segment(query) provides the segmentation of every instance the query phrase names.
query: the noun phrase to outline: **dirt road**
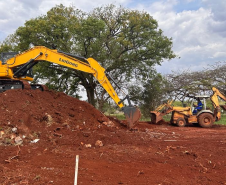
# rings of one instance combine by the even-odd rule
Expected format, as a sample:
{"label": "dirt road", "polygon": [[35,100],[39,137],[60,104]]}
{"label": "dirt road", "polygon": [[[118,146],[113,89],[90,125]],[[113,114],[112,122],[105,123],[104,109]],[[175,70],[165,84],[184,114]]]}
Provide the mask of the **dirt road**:
{"label": "dirt road", "polygon": [[130,131],[118,120],[106,117],[92,106],[85,102],[69,97],[62,93],[56,93],[52,91],[43,92],[24,90],[13,90],[0,94],[0,151],[0,184],[15,185],[25,184],[40,185],[54,184],[55,185],[68,185],[74,183],[75,161],[75,156],[79,154],[79,161],[78,184],[89,185],[114,185],[118,184],[135,185],[172,185],[192,185],[197,184],[206,185],[226,184],[226,127],[216,125],[212,128],[206,129],[198,127],[188,127],[180,128],[163,123],[159,125],[155,125],[143,122],[140,122],[134,130]]}

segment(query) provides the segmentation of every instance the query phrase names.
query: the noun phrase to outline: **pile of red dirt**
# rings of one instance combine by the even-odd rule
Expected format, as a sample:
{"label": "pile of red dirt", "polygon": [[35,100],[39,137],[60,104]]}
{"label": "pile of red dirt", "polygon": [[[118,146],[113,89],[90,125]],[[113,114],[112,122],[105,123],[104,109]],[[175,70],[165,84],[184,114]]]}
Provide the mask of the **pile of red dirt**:
{"label": "pile of red dirt", "polygon": [[10,90],[0,94],[0,175],[0,184],[6,185],[35,184],[47,184],[64,185],[73,184],[74,180],[75,166],[75,156],[79,155],[80,159],[79,161],[78,184],[109,185],[122,184],[157,184],[204,184],[225,184],[226,162],[225,148],[226,144],[226,127],[219,126],[208,129],[197,127],[187,127],[181,128],[170,125],[164,122],[160,124],[155,125],[148,122],[139,122],[137,126],[132,130],[128,130],[123,122],[111,117],[107,117],[100,112],[91,105],[86,102],[73,98],[62,93],[52,91],[26,90]]}

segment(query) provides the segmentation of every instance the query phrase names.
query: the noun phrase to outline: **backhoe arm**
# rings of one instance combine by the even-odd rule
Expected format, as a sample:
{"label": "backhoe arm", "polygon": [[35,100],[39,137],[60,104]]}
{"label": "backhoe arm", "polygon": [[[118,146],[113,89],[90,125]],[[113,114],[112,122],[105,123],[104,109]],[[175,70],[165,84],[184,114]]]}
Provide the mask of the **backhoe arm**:
{"label": "backhoe arm", "polygon": [[213,87],[212,86],[213,95],[211,97],[211,101],[213,102],[214,106],[215,107],[219,106],[219,102],[218,98],[219,96],[222,100],[226,101],[226,98],[224,94],[220,92],[217,88]]}
{"label": "backhoe arm", "polygon": [[[217,117],[217,118],[219,121],[221,117],[220,106],[219,102],[218,98],[219,96],[222,100],[226,101],[226,96],[217,89],[218,88],[212,87],[213,94],[212,94],[210,98],[212,102],[215,109],[214,113],[215,115],[213,116]],[[226,110],[226,106],[221,106],[224,110]]]}
{"label": "backhoe arm", "polygon": [[[95,59],[91,58],[86,59],[81,57],[78,57],[74,55],[61,52],[54,50],[49,49],[43,46],[36,46],[22,53],[21,53],[10,59],[4,64],[0,65],[0,77],[3,77],[11,79],[20,80],[26,80],[30,81],[34,80],[26,75],[27,71],[29,70],[40,61],[46,61],[63,66],[88,73],[92,74],[95,78],[107,92],[110,96],[120,108],[122,108],[129,123],[129,127],[133,127],[131,126],[140,119],[140,111],[136,108],[130,104],[129,96],[127,96],[122,100],[128,99],[129,107],[125,107],[123,103],[118,96],[107,77],[105,73],[105,70]],[[19,70],[14,70],[17,69]]]}

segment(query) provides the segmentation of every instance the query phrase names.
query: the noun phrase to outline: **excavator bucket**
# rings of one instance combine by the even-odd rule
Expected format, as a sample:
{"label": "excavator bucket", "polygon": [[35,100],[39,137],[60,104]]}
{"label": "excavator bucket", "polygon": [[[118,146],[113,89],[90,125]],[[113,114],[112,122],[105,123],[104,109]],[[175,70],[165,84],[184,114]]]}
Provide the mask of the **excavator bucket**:
{"label": "excavator bucket", "polygon": [[151,116],[151,122],[155,124],[156,124],[164,118],[161,116],[163,116],[161,112],[153,111],[150,112]]}
{"label": "excavator bucket", "polygon": [[128,107],[124,107],[123,110],[125,116],[128,124],[127,125],[127,126],[130,130],[139,120],[141,116],[141,114],[140,110],[136,107],[130,106],[126,106]]}

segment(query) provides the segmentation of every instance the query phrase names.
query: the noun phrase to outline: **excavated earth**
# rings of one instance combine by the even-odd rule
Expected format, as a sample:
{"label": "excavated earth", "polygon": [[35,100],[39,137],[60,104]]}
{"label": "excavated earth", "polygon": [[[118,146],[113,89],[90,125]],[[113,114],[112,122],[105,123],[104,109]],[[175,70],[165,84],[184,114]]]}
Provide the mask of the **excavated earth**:
{"label": "excavated earth", "polygon": [[75,162],[76,156],[79,156],[78,178],[78,185],[114,185],[118,184],[131,185],[192,185],[196,184],[205,185],[209,185],[226,184],[226,127],[217,125],[212,128],[206,129],[195,126],[189,126],[182,128],[176,127],[163,122],[157,125],[151,124],[147,122],[139,122],[137,126],[131,130],[126,129],[125,121],[120,121],[111,117],[107,117],[86,102],[78,100],[61,93],[57,93],[49,90],[42,92],[38,90],[10,90],[0,94],[0,185],[52,185],[67,185],[74,184],[75,170]]}

